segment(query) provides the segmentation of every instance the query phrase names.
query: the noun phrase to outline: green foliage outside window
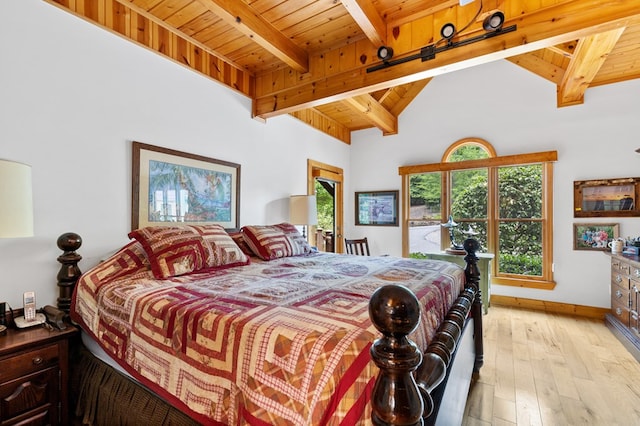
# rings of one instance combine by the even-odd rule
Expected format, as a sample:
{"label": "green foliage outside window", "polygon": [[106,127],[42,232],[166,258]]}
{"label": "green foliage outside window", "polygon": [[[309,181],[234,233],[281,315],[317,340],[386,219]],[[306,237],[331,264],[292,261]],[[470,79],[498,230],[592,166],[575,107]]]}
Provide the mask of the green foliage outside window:
{"label": "green foliage outside window", "polygon": [[[542,275],[542,227],[540,221],[530,220],[541,218],[542,210],[542,165],[537,165],[501,167],[498,172],[499,202],[499,269],[500,273],[538,276]],[[471,180],[469,186],[462,191],[452,204],[452,213],[454,217],[481,217],[483,208],[482,204],[487,198],[487,183],[481,179]],[[487,241],[486,229],[478,228],[480,233],[477,237],[484,247]]]}
{"label": "green foliage outside window", "polygon": [[[542,164],[500,167],[498,171],[498,228],[497,257],[500,273],[536,276],[542,276],[542,197],[543,175]],[[488,181],[487,168],[451,171],[452,179],[451,212],[455,220],[461,223],[459,230],[466,229],[470,224],[479,235],[475,236],[483,247],[487,247],[487,215]],[[410,186],[411,206],[422,205],[439,207],[441,198],[440,173],[424,173],[410,176]],[[454,162],[488,157],[488,153],[481,147],[474,145],[463,145],[454,151],[448,160]],[[420,258],[421,253],[411,253],[409,257]]]}

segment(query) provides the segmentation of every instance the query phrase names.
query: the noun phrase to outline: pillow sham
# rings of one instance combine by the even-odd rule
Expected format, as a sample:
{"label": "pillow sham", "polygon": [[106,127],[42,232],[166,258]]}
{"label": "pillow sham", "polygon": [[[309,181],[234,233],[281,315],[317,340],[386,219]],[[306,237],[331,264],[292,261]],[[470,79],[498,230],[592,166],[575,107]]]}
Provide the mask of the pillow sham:
{"label": "pillow sham", "polygon": [[222,226],[213,224],[209,225],[190,226],[201,235],[212,251],[213,258],[208,263],[208,267],[228,267],[249,264],[250,260],[241,248],[226,231]]}
{"label": "pillow sham", "polygon": [[254,253],[245,240],[244,235],[239,231],[235,232],[233,232],[229,233],[230,236],[237,245],[245,255],[250,256],[255,256],[255,254]]}
{"label": "pillow sham", "polygon": [[129,233],[129,237],[139,241],[147,255],[154,275],[158,280],[213,268],[226,267],[246,264],[250,261],[220,225],[204,225],[202,226],[151,226],[135,230]]}
{"label": "pillow sham", "polygon": [[278,258],[301,255],[310,253],[311,248],[306,239],[302,237],[295,226],[288,223],[281,223],[281,224],[262,226],[246,226],[241,229],[243,235],[246,243],[257,256],[264,260],[270,260]]}

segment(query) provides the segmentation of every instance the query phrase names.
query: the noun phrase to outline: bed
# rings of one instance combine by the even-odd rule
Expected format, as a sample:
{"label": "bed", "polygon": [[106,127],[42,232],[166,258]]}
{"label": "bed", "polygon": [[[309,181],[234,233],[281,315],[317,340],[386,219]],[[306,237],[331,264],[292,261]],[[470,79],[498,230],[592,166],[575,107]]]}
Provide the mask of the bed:
{"label": "bed", "polygon": [[[205,424],[298,425],[415,424],[424,414],[427,424],[453,416],[460,416],[460,394],[465,400],[471,373],[482,365],[481,307],[473,252],[478,246],[467,242],[468,269],[444,261],[315,253],[292,225],[285,223],[269,226],[248,226],[231,235],[218,225],[149,227],[131,232],[131,242],[81,276],[73,291],[70,316],[81,328],[84,342],[73,373],[76,413],[86,424]],[[448,388],[458,389],[455,395],[447,396]],[[461,374],[453,367],[462,363]]]}

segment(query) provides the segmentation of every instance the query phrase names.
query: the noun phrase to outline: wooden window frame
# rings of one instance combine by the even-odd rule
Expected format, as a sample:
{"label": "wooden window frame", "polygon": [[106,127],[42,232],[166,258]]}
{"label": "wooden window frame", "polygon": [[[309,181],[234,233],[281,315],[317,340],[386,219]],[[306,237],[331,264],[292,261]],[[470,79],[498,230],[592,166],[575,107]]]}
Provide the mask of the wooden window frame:
{"label": "wooden window frame", "polygon": [[[402,235],[403,257],[409,257],[409,238],[410,204],[409,190],[410,176],[414,174],[433,172],[442,172],[442,196],[441,205],[443,218],[448,217],[450,209],[450,191],[449,184],[451,171],[482,168],[488,168],[488,189],[487,222],[488,252],[497,253],[498,223],[498,168],[506,166],[517,166],[531,164],[541,164],[543,177],[542,187],[543,195],[542,211],[543,217],[539,220],[543,223],[542,248],[543,267],[541,277],[523,276],[498,273],[498,262],[492,262],[492,283],[503,285],[550,290],[556,287],[553,278],[553,162],[557,161],[557,151],[549,151],[503,156],[497,156],[492,146],[486,141],[476,138],[468,138],[455,142],[445,152],[440,163],[424,164],[398,167],[402,180]],[[448,162],[449,157],[459,146],[473,144],[481,146],[489,153],[490,157],[483,159],[454,162]],[[440,241],[448,241],[448,237],[444,234]]]}

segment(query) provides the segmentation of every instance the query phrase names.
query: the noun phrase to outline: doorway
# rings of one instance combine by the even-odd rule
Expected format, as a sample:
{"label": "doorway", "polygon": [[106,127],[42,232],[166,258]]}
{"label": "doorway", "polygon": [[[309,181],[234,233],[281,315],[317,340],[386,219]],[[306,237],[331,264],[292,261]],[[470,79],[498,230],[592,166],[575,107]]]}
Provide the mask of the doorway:
{"label": "doorway", "polygon": [[343,225],[343,169],[309,159],[308,164],[308,194],[315,194],[318,201],[318,208],[319,226],[310,227],[309,234],[310,242],[320,250],[339,253],[343,253],[343,237],[342,233]]}

